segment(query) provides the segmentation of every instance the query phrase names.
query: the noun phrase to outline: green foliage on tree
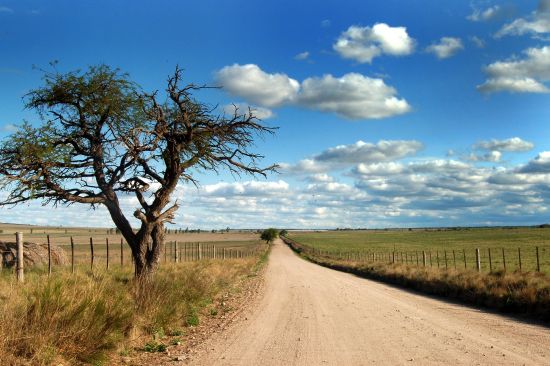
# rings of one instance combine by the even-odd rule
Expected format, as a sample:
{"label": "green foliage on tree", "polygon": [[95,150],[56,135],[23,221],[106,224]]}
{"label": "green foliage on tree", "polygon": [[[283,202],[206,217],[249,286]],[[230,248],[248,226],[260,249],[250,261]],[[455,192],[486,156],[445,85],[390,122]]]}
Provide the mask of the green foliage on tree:
{"label": "green foliage on tree", "polygon": [[270,228],[263,230],[260,237],[261,239],[266,241],[266,243],[270,244],[278,237],[279,233],[279,232],[277,229],[273,228]]}
{"label": "green foliage on tree", "polygon": [[[42,123],[24,123],[0,144],[0,187],[9,193],[0,205],[15,205],[32,200],[40,200],[45,204],[82,204],[106,207],[115,225],[131,248],[138,277],[151,272],[157,266],[165,234],[164,224],[173,220],[179,205],[170,198],[180,182],[198,183],[195,178],[197,172],[228,170],[235,174],[265,175],[277,166],[260,167],[258,161],[264,157],[249,150],[258,136],[275,132],[259,122],[250,109],[241,113],[236,106],[232,115],[216,114],[216,109],[197,100],[193,95],[206,87],[182,83],[183,75],[179,68],[170,76],[162,93],[145,91],[126,74],[105,65],[99,65],[80,71],[61,73],[56,70],[44,73],[42,86],[26,94],[26,108],[36,112]],[[135,231],[120,203],[122,197],[134,197],[136,204],[132,215],[141,223]]]}

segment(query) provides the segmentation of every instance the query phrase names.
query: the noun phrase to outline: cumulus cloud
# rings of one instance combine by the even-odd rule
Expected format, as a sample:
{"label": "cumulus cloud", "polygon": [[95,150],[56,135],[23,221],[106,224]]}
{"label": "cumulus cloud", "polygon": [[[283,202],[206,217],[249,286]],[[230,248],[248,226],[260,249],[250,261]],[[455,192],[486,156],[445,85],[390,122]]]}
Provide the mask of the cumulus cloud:
{"label": "cumulus cloud", "polygon": [[271,118],[275,116],[272,110],[266,108],[254,106],[250,106],[246,104],[238,103],[233,104],[229,104],[223,107],[224,113],[229,116],[233,115],[236,112],[240,114],[244,114],[248,116],[250,110],[252,113],[252,115],[259,119],[263,120]]}
{"label": "cumulus cloud", "polygon": [[203,195],[214,196],[218,196],[222,197],[227,196],[270,196],[283,194],[289,191],[289,184],[282,180],[277,181],[256,181],[234,182],[229,183],[227,182],[222,182],[214,184],[206,185],[202,188]]}
{"label": "cumulus cloud", "polygon": [[550,173],[550,151],[545,151],[539,153],[536,158],[530,161],[525,165],[518,170],[521,173]]}
{"label": "cumulus cloud", "polygon": [[452,37],[442,37],[438,43],[435,43],[427,47],[426,50],[427,52],[432,53],[439,59],[443,59],[448,58],[452,56],[464,48],[464,47],[460,38]]}
{"label": "cumulus cloud", "polygon": [[216,78],[229,93],[243,98],[250,102],[268,108],[285,105],[295,105],[325,112],[331,112],[348,119],[378,119],[406,113],[412,109],[405,99],[397,97],[397,91],[379,78],[371,78],[355,73],[346,74],[341,77],[335,77],[329,74],[321,77],[310,77],[300,83],[284,74],[270,74],[263,71],[256,65],[236,65],[226,66],[216,73]]}
{"label": "cumulus cloud", "polygon": [[300,86],[298,82],[284,74],[279,73],[271,74],[267,73],[260,69],[257,65],[251,64],[241,65],[235,64],[233,65],[224,67],[216,73],[216,80],[222,85],[225,90],[234,95],[238,95],[255,104],[267,107],[272,107],[279,106],[294,99]]}
{"label": "cumulus cloud", "polygon": [[502,154],[500,151],[490,151],[481,154],[471,153],[467,156],[466,160],[468,160],[474,162],[498,162],[501,160]]}
{"label": "cumulus cloud", "polygon": [[384,23],[378,23],[371,27],[351,26],[345,31],[340,36],[332,48],[345,58],[354,60],[361,63],[371,63],[374,58],[384,54],[399,56],[408,55],[414,52],[415,40],[409,36],[405,27],[392,27]]}
{"label": "cumulus cloud", "polygon": [[526,141],[518,137],[513,137],[507,139],[501,140],[495,139],[480,141],[472,146],[476,149],[490,150],[513,152],[524,152],[532,150],[534,148],[534,144],[532,142]]}
{"label": "cumulus cloud", "polygon": [[330,176],[325,173],[317,173],[319,174],[314,174],[307,177],[306,176],[306,181],[313,183],[324,183],[333,182],[334,180],[334,178]]}
{"label": "cumulus cloud", "polygon": [[524,51],[525,58],[521,59],[516,58],[512,58],[505,61],[498,61],[488,65],[485,69],[485,73],[490,77],[482,84],[477,87],[479,91],[488,93],[504,91],[523,93],[546,93],[550,90],[542,83],[550,80],[550,46],[546,46],[539,48],[530,48]]}
{"label": "cumulus cloud", "polygon": [[309,58],[310,54],[308,51],[305,51],[298,54],[294,57],[294,59],[299,60],[305,60]]}
{"label": "cumulus cloud", "polygon": [[318,173],[336,169],[341,169],[352,166],[356,164],[373,164],[393,161],[414,155],[418,152],[423,149],[423,144],[418,141],[412,140],[382,140],[377,143],[370,143],[362,141],[347,145],[340,145],[325,150],[309,159],[304,159],[293,165],[284,163],[280,164],[282,172],[297,174]]}
{"label": "cumulus cloud", "polygon": [[510,23],[504,25],[495,35],[497,38],[509,35],[517,35],[531,34],[535,36],[548,33],[550,32],[550,0],[541,0],[536,11],[532,12],[530,16],[516,19]]}
{"label": "cumulus cloud", "polygon": [[370,162],[379,162],[399,160],[405,157],[414,155],[423,148],[423,144],[418,141],[412,140],[382,140],[375,144],[361,141],[348,145],[340,145],[326,150],[315,156],[316,161],[343,164],[350,164]]}
{"label": "cumulus cloud", "polygon": [[[452,159],[415,157],[412,151],[386,147],[382,144],[357,143],[326,149],[309,160],[317,164],[326,164],[316,159],[322,156],[332,164],[342,160],[349,170],[339,176],[334,174],[317,173],[300,180],[224,182],[209,184],[196,188],[190,185],[178,185],[175,198],[185,208],[176,213],[176,227],[204,228],[255,228],[273,226],[292,228],[377,227],[393,227],[475,225],[491,224],[496,225],[532,224],[542,222],[547,215],[550,202],[550,152],[541,152],[533,159],[522,165],[493,166],[489,167]],[[30,223],[71,224],[82,218],[84,210],[81,205],[57,210],[32,203],[24,207],[9,210],[10,221]],[[497,148],[514,151],[527,149],[527,145],[511,139],[503,140],[489,140],[478,142],[480,148]],[[109,222],[108,212],[101,207],[85,224],[101,226]],[[355,164],[362,156],[372,160],[377,154],[367,153],[362,149],[384,151],[383,159],[406,156],[407,160],[367,161]],[[138,204],[135,199],[128,196],[120,200],[124,210],[131,213]]]}
{"label": "cumulus cloud", "polygon": [[499,162],[502,157],[502,152],[524,152],[532,150],[534,148],[534,144],[528,141],[526,141],[518,137],[514,137],[501,140],[495,139],[479,141],[472,146],[473,151],[463,159],[474,162]]}
{"label": "cumulus cloud", "polygon": [[350,73],[338,78],[331,75],[326,75],[320,78],[315,77],[306,79],[303,81],[301,90],[296,100],[298,104],[309,108],[327,112],[333,112],[342,117],[352,119],[377,119],[406,113],[411,109],[406,100],[396,97],[396,90],[392,87],[386,85],[382,79],[368,77],[355,73]]}

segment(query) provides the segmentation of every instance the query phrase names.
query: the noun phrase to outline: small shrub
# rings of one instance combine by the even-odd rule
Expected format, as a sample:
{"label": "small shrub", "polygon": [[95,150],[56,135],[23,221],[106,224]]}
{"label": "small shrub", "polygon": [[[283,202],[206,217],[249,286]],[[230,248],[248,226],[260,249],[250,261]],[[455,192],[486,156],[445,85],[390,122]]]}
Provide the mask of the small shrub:
{"label": "small shrub", "polygon": [[145,352],[154,353],[161,352],[165,352],[167,348],[166,345],[163,344],[155,341],[151,341],[151,342],[146,343],[143,348],[143,349]]}

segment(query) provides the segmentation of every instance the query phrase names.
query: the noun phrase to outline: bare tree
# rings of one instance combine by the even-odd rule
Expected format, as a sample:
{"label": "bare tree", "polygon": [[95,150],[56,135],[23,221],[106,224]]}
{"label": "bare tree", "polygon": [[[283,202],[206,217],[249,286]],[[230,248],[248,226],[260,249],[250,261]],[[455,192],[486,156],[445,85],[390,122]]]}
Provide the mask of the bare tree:
{"label": "bare tree", "polygon": [[[194,99],[193,93],[206,87],[189,84],[182,86],[182,72],[178,67],[168,79],[165,94],[160,102],[159,93],[146,93],[125,74],[101,64],[83,71],[62,74],[57,71],[44,73],[44,85],[26,94],[26,108],[37,111],[42,123],[37,128],[26,122],[0,145],[0,176],[2,188],[10,193],[0,205],[14,205],[31,200],[42,200],[43,204],[64,204],[83,203],[95,208],[100,204],[106,207],[114,223],[129,244],[135,261],[135,273],[137,278],[146,278],[158,265],[160,251],[164,244],[164,224],[173,220],[178,204],[172,202],[171,197],[179,182],[190,182],[197,184],[193,174],[199,171],[218,171],[224,168],[235,174],[265,175],[277,166],[259,167],[258,162],[263,156],[250,151],[256,137],[273,133],[275,129],[263,126],[250,109],[242,113],[236,108],[231,116],[215,114],[215,109]],[[120,198],[132,194],[140,204],[132,214],[140,221],[139,229],[134,230],[121,207]]]}

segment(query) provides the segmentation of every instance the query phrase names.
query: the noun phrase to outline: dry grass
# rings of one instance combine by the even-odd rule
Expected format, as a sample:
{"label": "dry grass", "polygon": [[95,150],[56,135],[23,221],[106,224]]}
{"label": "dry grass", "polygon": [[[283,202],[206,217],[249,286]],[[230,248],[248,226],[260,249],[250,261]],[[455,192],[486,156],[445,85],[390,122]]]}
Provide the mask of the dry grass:
{"label": "dry grass", "polygon": [[299,243],[286,239],[284,240],[297,252],[311,261],[327,267],[355,274],[361,276],[395,284],[427,293],[456,299],[464,302],[505,312],[525,315],[539,320],[550,321],[550,277],[542,273],[528,272],[506,272],[502,270],[490,273],[479,272],[472,270],[436,269],[438,268],[409,266],[401,264],[367,263],[340,260],[326,255],[316,255],[309,251],[303,251],[304,247]]}
{"label": "dry grass", "polygon": [[38,271],[26,273],[26,283],[19,289],[11,273],[4,273],[0,278],[0,360],[2,365],[47,365],[56,363],[73,364],[108,364],[109,356],[116,350],[134,348],[150,340],[153,334],[168,333],[197,323],[204,308],[221,292],[252,271],[259,258],[219,261],[206,261],[164,266],[147,285],[139,290],[134,286],[129,268],[113,270],[109,272],[79,270],[73,275],[67,272],[58,272],[49,279]]}

